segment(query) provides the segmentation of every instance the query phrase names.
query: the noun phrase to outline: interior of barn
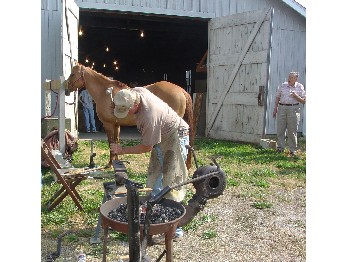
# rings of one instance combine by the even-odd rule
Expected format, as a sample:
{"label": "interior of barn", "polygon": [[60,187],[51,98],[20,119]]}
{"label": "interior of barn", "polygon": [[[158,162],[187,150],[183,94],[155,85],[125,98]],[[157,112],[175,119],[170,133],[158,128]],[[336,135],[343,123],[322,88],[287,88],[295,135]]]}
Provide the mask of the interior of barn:
{"label": "interior of barn", "polygon": [[[83,10],[81,9],[79,15],[79,31],[78,48],[79,62],[106,76],[130,85],[143,86],[162,80],[166,80],[182,87],[192,95],[195,91],[195,80],[206,78],[206,74],[196,72],[196,67],[208,49],[208,19],[173,17],[115,12]],[[79,109],[79,131],[83,131],[84,124],[80,104]],[[96,118],[98,131],[103,132],[102,123]]]}

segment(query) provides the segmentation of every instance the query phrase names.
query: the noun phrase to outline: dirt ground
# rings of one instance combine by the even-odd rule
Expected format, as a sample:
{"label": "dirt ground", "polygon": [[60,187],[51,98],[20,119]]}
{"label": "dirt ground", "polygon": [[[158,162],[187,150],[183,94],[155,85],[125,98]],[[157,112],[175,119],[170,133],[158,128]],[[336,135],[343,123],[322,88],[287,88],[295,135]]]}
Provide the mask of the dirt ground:
{"label": "dirt ground", "polygon": [[[278,187],[270,189],[269,201],[273,204],[271,208],[263,209],[255,209],[251,203],[239,195],[232,187],[226,190],[222,196],[208,201],[203,211],[199,213],[197,217],[209,216],[214,219],[201,225],[195,230],[187,232],[182,240],[174,243],[174,261],[227,262],[241,261],[247,262],[278,261],[289,262],[306,261],[306,194],[305,185],[289,187]],[[102,244],[89,245],[90,235],[85,238],[80,238],[78,243],[68,246],[63,241],[60,256],[56,261],[77,261],[76,254],[81,248],[87,255],[87,261],[102,261]],[[108,250],[107,261],[129,261],[119,259],[128,255],[128,243],[117,240],[109,239],[107,244]],[[56,250],[57,242],[47,239],[43,235],[42,240],[42,262],[46,261],[46,255]],[[155,262],[164,249],[164,245],[155,245],[147,248],[147,255]],[[208,239],[204,237],[209,232],[216,232],[216,237]],[[160,261],[166,261],[164,256]]]}

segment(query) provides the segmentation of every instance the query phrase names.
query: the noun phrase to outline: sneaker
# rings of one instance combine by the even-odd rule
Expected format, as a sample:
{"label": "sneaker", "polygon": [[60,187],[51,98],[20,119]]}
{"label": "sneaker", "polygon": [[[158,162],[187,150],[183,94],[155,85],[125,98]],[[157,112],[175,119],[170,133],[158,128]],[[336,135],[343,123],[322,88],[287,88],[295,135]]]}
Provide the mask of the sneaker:
{"label": "sneaker", "polygon": [[95,130],[91,132],[96,133],[98,132]]}
{"label": "sneaker", "polygon": [[77,262],[86,262],[86,255],[83,253],[79,253],[78,257],[77,260],[78,258]]}
{"label": "sneaker", "polygon": [[180,227],[178,227],[175,232],[175,235],[173,240],[176,242],[177,241],[181,240],[183,238],[184,234],[183,229]]}

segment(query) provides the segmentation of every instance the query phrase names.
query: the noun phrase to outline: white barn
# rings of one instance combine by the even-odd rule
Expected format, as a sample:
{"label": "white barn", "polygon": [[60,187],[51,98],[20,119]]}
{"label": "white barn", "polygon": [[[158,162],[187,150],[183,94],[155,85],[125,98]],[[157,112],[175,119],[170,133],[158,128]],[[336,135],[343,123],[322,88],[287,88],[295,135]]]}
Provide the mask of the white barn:
{"label": "white barn", "polygon": [[[264,136],[276,133],[275,120],[271,117],[274,104],[274,96],[278,85],[287,79],[289,71],[296,71],[300,73],[299,81],[305,85],[306,79],[306,9],[295,1],[291,0],[150,0],[67,0],[60,1],[54,0],[41,0],[42,24],[42,56],[41,79],[43,84],[47,79],[58,79],[62,76],[68,78],[72,64],[78,60],[78,44],[79,10],[90,10],[127,13],[177,17],[193,19],[206,19],[208,23],[207,91],[206,96],[206,133],[208,137],[222,139],[258,143]],[[65,117],[70,120],[69,124],[73,134],[77,133],[77,97],[72,93],[70,97],[66,97],[64,107]],[[58,116],[55,94],[51,91],[42,90],[42,120],[47,116]],[[305,110],[303,110],[303,117],[299,131],[305,135]]]}

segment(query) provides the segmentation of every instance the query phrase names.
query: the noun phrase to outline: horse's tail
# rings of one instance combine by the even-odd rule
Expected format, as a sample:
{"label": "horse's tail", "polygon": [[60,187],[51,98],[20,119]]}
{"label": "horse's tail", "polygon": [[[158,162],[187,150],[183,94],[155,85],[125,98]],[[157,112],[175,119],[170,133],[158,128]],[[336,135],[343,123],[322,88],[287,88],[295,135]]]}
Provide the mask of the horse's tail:
{"label": "horse's tail", "polygon": [[[186,106],[185,113],[183,117],[184,120],[186,121],[190,128],[189,131],[189,143],[192,148],[194,144],[195,133],[194,135],[194,126],[193,107],[192,99],[190,95],[190,94],[183,89],[183,92],[186,98]],[[192,153],[189,149],[188,151],[186,163],[186,166],[188,170],[191,168],[191,155]]]}

